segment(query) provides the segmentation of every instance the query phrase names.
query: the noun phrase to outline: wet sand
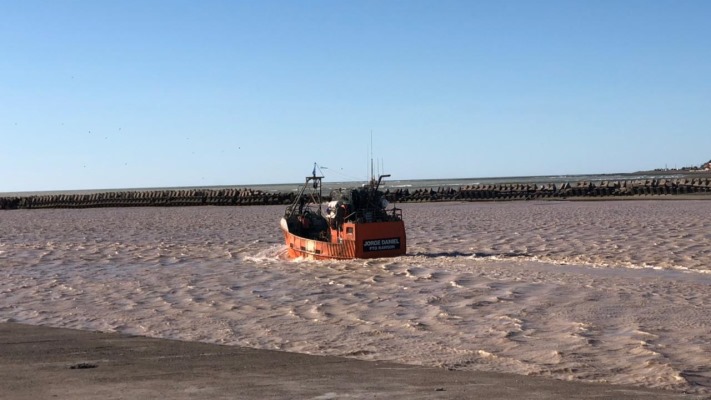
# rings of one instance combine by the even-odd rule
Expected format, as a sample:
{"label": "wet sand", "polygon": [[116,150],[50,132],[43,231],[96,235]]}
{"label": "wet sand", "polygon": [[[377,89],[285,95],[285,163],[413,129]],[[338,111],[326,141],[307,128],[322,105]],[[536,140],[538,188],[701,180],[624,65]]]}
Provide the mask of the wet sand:
{"label": "wet sand", "polygon": [[89,399],[254,399],[371,399],[375,398],[426,399],[597,399],[698,399],[702,397],[626,386],[574,383],[496,373],[456,371],[381,362],[369,362],[329,356],[311,356],[301,354],[190,342],[173,341],[115,334],[100,333],[7,323],[0,325],[0,396],[4,399],[29,400],[54,398]]}
{"label": "wet sand", "polygon": [[408,232],[408,256],[390,259],[319,262],[286,260],[277,222],[284,208],[275,206],[66,210],[7,211],[0,214],[0,321],[218,344],[438,368],[442,370],[501,372],[564,381],[629,385],[709,396],[711,385],[711,201],[675,201],[466,203],[402,204]]}

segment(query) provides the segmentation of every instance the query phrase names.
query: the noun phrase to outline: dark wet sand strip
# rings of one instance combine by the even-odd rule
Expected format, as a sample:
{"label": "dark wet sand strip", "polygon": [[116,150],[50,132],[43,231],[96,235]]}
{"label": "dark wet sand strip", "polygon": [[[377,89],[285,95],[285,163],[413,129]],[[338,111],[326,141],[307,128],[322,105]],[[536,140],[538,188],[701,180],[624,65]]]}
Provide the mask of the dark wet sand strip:
{"label": "dark wet sand strip", "polygon": [[674,392],[613,385],[576,383],[501,373],[457,371],[380,362],[371,362],[335,357],[319,356],[219,345],[45,327],[11,323],[0,323],[0,398],[5,399],[165,399],[228,399],[239,398],[272,399],[292,398],[303,399],[359,399],[363,398],[446,399],[700,399],[704,397]]}

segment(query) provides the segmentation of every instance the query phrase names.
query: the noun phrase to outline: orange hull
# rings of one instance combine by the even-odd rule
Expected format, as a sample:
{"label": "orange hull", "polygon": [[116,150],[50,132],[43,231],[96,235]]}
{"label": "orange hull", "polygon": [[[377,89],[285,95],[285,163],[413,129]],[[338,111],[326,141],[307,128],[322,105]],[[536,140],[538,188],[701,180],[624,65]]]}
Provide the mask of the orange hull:
{"label": "orange hull", "polygon": [[406,255],[406,241],[405,230],[403,221],[389,221],[387,222],[355,223],[345,223],[339,230],[331,229],[331,242],[304,238],[293,234],[282,228],[288,252],[289,258],[325,259],[343,259],[366,258],[396,257]]}

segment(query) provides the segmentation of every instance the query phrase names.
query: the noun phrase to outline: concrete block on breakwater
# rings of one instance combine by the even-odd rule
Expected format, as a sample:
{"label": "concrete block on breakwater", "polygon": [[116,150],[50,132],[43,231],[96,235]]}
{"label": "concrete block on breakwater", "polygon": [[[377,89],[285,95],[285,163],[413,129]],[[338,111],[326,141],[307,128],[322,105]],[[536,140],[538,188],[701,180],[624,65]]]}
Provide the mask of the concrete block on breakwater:
{"label": "concrete block on breakwater", "polygon": [[457,190],[453,189],[418,189],[413,191],[402,189],[387,193],[388,200],[393,202],[454,201],[489,201],[526,200],[555,198],[559,199],[580,198],[612,198],[673,195],[711,193],[711,180],[707,178],[691,180],[686,179],[672,180],[666,179],[589,182],[583,181],[560,184],[514,184],[480,185],[461,187]]}
{"label": "concrete block on breakwater", "polygon": [[[680,195],[711,193],[711,178],[655,179],[593,182],[583,181],[560,184],[517,184],[513,183],[489,185],[477,185],[455,188],[398,189],[394,191],[386,191],[386,198],[391,202],[407,203],[412,202],[463,201],[504,201],[546,199],[627,198],[671,196]],[[245,188],[231,188],[227,189],[199,189],[135,191],[123,191],[82,194],[55,194],[14,197],[0,197],[0,209],[90,208],[102,207],[197,206],[211,205],[216,206],[281,205],[293,203],[297,197],[295,193],[275,193]]]}
{"label": "concrete block on breakwater", "polygon": [[248,189],[234,189],[219,189],[218,190],[204,189],[138,191],[124,191],[87,194],[59,194],[16,197],[0,197],[0,209],[34,209],[57,208],[90,208],[105,207],[192,206],[202,205],[225,206],[256,205],[289,204],[295,199],[295,193],[269,193]]}

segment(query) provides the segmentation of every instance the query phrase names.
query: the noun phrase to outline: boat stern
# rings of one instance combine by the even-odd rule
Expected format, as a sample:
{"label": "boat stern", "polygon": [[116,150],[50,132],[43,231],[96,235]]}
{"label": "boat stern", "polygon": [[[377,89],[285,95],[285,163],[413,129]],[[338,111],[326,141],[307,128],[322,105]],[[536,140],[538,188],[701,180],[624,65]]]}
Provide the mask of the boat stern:
{"label": "boat stern", "polygon": [[[402,256],[406,254],[407,249],[404,222],[400,221],[393,221],[353,225],[353,229],[356,255],[357,258],[370,258],[393,257]],[[347,237],[350,227],[346,223],[345,228]]]}

